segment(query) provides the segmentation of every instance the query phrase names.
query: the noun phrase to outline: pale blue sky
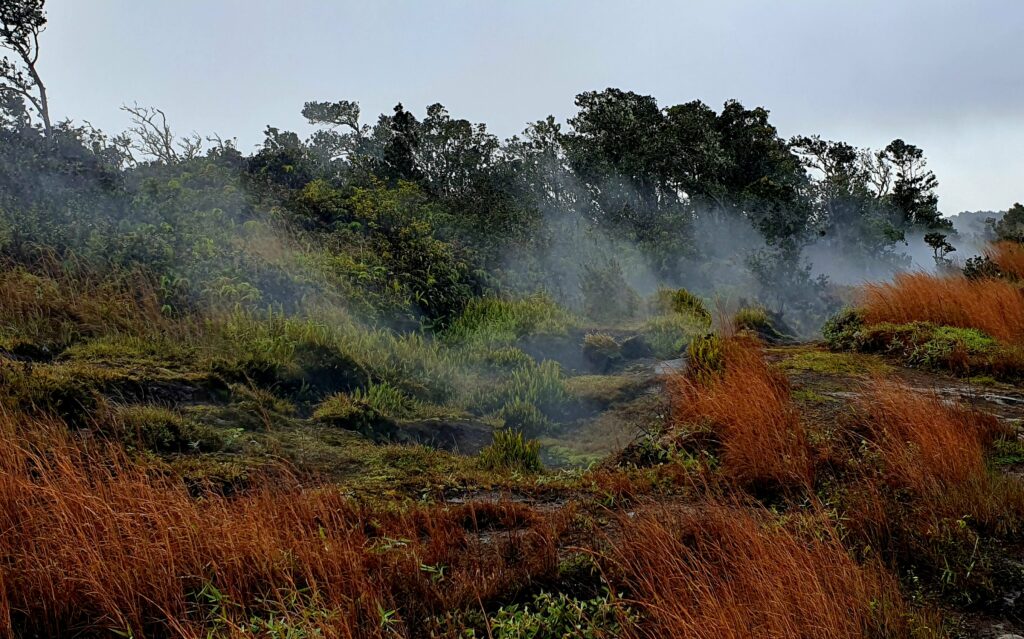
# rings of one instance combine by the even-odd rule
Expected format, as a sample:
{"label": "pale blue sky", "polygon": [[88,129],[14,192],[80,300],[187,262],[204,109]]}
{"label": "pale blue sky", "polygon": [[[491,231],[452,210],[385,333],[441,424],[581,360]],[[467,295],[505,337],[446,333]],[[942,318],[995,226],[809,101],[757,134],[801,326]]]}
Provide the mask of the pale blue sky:
{"label": "pale blue sky", "polygon": [[427,104],[443,102],[454,115],[485,122],[502,137],[521,131],[525,124],[551,113],[562,119],[572,113],[575,93],[612,86],[652,94],[664,105],[700,99],[718,108],[728,97],[769,108],[782,134],[813,133],[859,145],[880,146],[897,136],[923,147],[940,180],[941,208],[949,214],[964,209],[1001,209],[1024,197],[1024,4],[1018,0],[780,0],[608,1],[475,0],[365,1],[319,0],[48,0],[50,26],[44,35],[42,65],[54,112],[117,133],[128,123],[117,107],[133,101],[166,109],[176,129],[234,137],[247,152],[260,142],[266,124],[306,132],[299,110],[306,99],[359,100],[367,122],[400,101],[420,115]]}

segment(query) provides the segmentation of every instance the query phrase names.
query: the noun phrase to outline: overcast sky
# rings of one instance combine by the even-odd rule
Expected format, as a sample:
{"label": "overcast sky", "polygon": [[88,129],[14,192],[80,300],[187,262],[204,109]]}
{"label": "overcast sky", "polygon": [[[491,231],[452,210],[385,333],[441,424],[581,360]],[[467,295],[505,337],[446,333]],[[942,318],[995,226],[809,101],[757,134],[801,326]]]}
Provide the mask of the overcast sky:
{"label": "overcast sky", "polygon": [[940,208],[948,214],[967,209],[1003,209],[1024,198],[1024,2],[1017,0],[791,0],[623,1],[559,0],[49,0],[41,66],[55,113],[117,133],[128,124],[118,106],[133,102],[165,108],[175,129],[235,137],[246,152],[259,143],[266,125],[307,132],[300,110],[305,100],[358,100],[368,122],[400,101],[420,116],[428,103],[443,102],[453,115],[483,122],[502,137],[520,132],[526,123],[552,113],[561,120],[572,114],[575,93],[611,86],[655,95],[663,106],[699,98],[717,108],[728,98],[769,108],[782,135],[815,134],[875,148],[898,136],[923,148],[940,181]]}

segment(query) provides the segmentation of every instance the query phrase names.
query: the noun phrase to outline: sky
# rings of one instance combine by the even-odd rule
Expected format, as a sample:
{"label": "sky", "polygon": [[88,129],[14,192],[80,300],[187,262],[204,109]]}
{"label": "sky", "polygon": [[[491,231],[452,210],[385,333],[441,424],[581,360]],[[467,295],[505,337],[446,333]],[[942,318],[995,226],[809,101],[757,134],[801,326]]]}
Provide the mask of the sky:
{"label": "sky", "polygon": [[1024,198],[1024,6],[1020,0],[619,0],[162,0],[49,0],[40,66],[54,114],[116,133],[129,126],[122,103],[164,108],[175,130],[235,138],[243,152],[256,148],[267,125],[305,133],[310,131],[300,113],[304,101],[351,99],[360,103],[366,123],[401,102],[421,117],[427,105],[441,101],[454,116],[485,123],[492,132],[506,138],[551,113],[562,121],[573,114],[576,93],[613,87],[654,95],[663,106],[699,99],[717,108],[728,98],[769,109],[781,135],[812,134],[878,149],[897,137],[922,147],[939,180],[940,209],[948,215],[963,210],[1001,210]]}

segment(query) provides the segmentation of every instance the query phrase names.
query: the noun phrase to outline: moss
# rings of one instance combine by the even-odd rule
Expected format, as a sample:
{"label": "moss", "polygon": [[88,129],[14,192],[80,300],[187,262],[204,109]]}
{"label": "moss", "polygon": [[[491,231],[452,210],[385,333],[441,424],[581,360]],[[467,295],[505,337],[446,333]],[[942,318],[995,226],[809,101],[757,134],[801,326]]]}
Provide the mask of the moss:
{"label": "moss", "polygon": [[809,350],[800,352],[779,362],[779,367],[786,370],[807,371],[824,375],[845,376],[861,376],[870,374],[883,373],[892,368],[877,359],[862,355],[846,353],[839,353],[817,350]]}

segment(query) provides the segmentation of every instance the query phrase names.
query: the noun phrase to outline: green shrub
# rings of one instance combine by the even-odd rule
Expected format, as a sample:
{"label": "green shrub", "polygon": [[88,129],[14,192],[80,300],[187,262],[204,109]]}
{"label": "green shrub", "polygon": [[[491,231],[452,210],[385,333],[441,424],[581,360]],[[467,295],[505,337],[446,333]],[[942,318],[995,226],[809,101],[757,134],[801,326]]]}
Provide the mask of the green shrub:
{"label": "green shrub", "polygon": [[120,422],[121,437],[127,444],[138,444],[144,448],[158,452],[181,452],[190,451],[208,452],[220,450],[225,446],[225,438],[213,428],[184,419],[180,414],[162,407],[147,405],[128,405],[116,408],[116,415]]}
{"label": "green shrub", "polygon": [[521,402],[533,405],[549,418],[559,419],[564,413],[572,399],[565,389],[562,372],[557,362],[546,360],[538,364],[531,363],[517,368],[505,383],[494,390],[487,389],[478,401],[484,410],[493,410],[510,403]]}
{"label": "green shrub", "polygon": [[621,636],[624,628],[637,620],[636,615],[626,607],[619,604],[611,596],[599,597],[588,600],[575,599],[563,593],[553,594],[542,592],[525,604],[515,604],[503,607],[489,621],[489,635],[495,639],[518,639],[522,638],[543,639],[602,639]]}
{"label": "green shrub", "polygon": [[770,342],[786,339],[788,337],[778,330],[771,316],[764,307],[742,307],[733,318],[733,325],[737,331],[749,331],[754,333],[763,340]]}
{"label": "green shrub", "polygon": [[691,293],[686,288],[673,289],[664,287],[660,287],[653,297],[652,305],[656,313],[660,314],[669,313],[675,313],[691,316],[703,323],[710,324],[712,316],[701,298]]}
{"label": "green shrub", "polygon": [[485,360],[490,365],[501,368],[509,368],[528,364],[534,361],[529,355],[519,348],[515,347],[504,347],[488,351]]}
{"label": "green shrub", "polygon": [[663,359],[677,358],[695,336],[707,332],[707,326],[696,320],[691,315],[673,314],[654,316],[647,320],[641,329],[641,333],[656,357]]}
{"label": "green shrub", "polygon": [[724,356],[723,341],[718,335],[710,334],[694,339],[689,345],[687,351],[687,372],[695,379],[705,382],[720,374],[724,369]]}
{"label": "green shrub", "polygon": [[352,393],[352,401],[364,403],[380,415],[391,418],[402,418],[414,415],[420,407],[420,403],[406,395],[403,391],[385,382],[381,382],[370,385],[366,390],[358,389]]}
{"label": "green shrub", "polygon": [[312,415],[314,420],[327,424],[361,432],[369,432],[381,422],[383,416],[363,399],[357,399],[346,393],[341,392],[331,395],[317,406]]}
{"label": "green shrub", "polygon": [[491,346],[509,344],[526,335],[541,334],[563,334],[570,328],[578,324],[578,320],[548,297],[540,294],[518,299],[507,299],[495,297],[478,298],[471,301],[463,312],[443,333],[445,339],[452,343]]}
{"label": "green shrub", "polygon": [[585,264],[580,276],[579,285],[582,293],[583,311],[587,317],[600,322],[610,323],[632,318],[636,316],[641,304],[641,298],[625,279],[621,266],[615,259],[609,259],[602,264]]}
{"label": "green shrub", "polygon": [[542,468],[539,453],[539,441],[527,439],[520,431],[508,430],[495,430],[492,443],[481,451],[479,455],[479,463],[484,469],[529,472],[539,472]]}
{"label": "green shrub", "polygon": [[822,335],[827,345],[832,349],[839,350],[854,348],[860,332],[863,328],[865,323],[859,311],[854,308],[848,307],[843,309],[828,319],[822,327]]}
{"label": "green shrub", "polygon": [[514,399],[503,406],[499,412],[499,416],[503,421],[506,428],[515,430],[532,435],[539,435],[549,431],[552,422],[533,404],[519,399]]}

